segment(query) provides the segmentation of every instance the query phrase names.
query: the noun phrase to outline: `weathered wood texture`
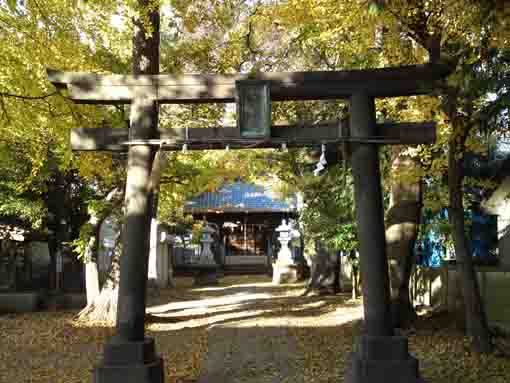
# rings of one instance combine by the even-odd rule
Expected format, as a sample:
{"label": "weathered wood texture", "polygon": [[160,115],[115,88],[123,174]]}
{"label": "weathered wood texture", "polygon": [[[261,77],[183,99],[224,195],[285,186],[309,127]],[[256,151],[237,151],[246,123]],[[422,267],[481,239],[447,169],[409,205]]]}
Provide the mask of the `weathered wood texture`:
{"label": "weathered wood texture", "polygon": [[[312,146],[316,144],[355,141],[360,141],[360,138],[350,136],[348,122],[334,122],[313,125],[291,126],[272,126],[270,139],[248,139],[239,137],[239,129],[231,127],[201,128],[186,129],[182,128],[164,129],[160,130],[160,139],[152,141],[154,145],[161,145],[164,150],[180,150],[185,142],[189,150],[214,149],[224,149],[227,144],[233,149],[238,148],[277,148],[284,142],[289,147]],[[127,128],[80,128],[71,130],[71,149],[77,151],[91,151],[95,150],[110,151],[127,151],[128,147],[129,137]],[[372,137],[367,137],[365,141],[389,144],[430,144],[435,142],[436,136],[435,123],[431,122],[423,123],[391,123],[377,124],[377,134]]]}
{"label": "weathered wood texture", "polygon": [[64,72],[48,69],[48,76],[51,83],[58,88],[68,88],[71,99],[79,103],[102,104],[116,104],[129,103],[137,97],[152,98],[161,103],[218,103],[235,102],[235,81],[249,79],[270,81],[271,100],[276,101],[335,99],[348,98],[361,89],[373,97],[386,97],[403,96],[429,93],[434,90],[435,82],[446,76],[450,70],[448,66],[427,64],[421,65],[366,70],[295,72],[284,73],[272,72],[253,75],[236,74],[228,75],[196,75],[192,74],[180,75],[106,75],[83,73]]}

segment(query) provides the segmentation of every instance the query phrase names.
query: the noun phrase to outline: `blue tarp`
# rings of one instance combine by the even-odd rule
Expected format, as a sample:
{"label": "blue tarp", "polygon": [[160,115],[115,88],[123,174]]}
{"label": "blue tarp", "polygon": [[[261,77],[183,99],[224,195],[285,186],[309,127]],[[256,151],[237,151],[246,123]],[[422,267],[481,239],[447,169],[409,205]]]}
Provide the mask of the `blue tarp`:
{"label": "blue tarp", "polygon": [[[443,236],[440,229],[441,225],[440,222],[447,222],[448,218],[447,209],[442,209],[440,212],[434,215],[429,212],[424,214],[423,222],[427,232],[422,233],[421,239],[417,241],[415,248],[416,262],[418,265],[431,267],[439,267],[447,254]],[[467,220],[471,222],[468,235],[468,239],[473,256],[477,258],[483,263],[490,263],[494,262],[496,255],[495,249],[497,248],[497,221],[496,216],[486,215],[477,211],[468,211],[465,215]]]}

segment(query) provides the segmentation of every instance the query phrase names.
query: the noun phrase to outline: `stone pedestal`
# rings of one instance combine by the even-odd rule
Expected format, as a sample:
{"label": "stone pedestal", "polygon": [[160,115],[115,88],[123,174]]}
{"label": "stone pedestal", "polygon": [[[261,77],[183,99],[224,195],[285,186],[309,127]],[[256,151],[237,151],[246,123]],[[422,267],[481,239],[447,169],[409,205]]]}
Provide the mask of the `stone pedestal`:
{"label": "stone pedestal", "polygon": [[289,246],[289,242],[291,239],[291,228],[284,219],[281,225],[275,230],[280,233],[278,240],[280,241],[281,247],[278,253],[277,259],[273,266],[273,284],[292,283],[297,282],[298,278],[297,267],[293,261],[291,252]]}
{"label": "stone pedestal", "polygon": [[202,231],[201,243],[203,248],[201,253],[194,262],[193,267],[195,273],[194,286],[211,286],[218,285],[218,267],[211,249],[211,245],[213,241],[212,235],[215,230],[208,225],[207,224]]}
{"label": "stone pedestal", "polygon": [[365,336],[360,337],[357,350],[352,353],[349,358],[345,379],[345,383],[375,383],[379,382],[404,383],[423,383],[418,371],[418,361],[408,353],[408,342],[406,337],[394,336]]}
{"label": "stone pedestal", "polygon": [[273,266],[273,284],[294,283],[298,281],[298,274],[296,265],[292,264],[284,263],[280,263],[278,260]]}
{"label": "stone pedestal", "polygon": [[154,342],[152,338],[147,338],[143,341],[138,342],[134,341],[130,342],[122,341],[113,338],[110,342],[106,343],[104,349],[104,357],[102,363],[95,369],[94,378],[94,383],[111,383],[115,382],[130,383],[164,383],[164,375],[163,360],[156,356]]}

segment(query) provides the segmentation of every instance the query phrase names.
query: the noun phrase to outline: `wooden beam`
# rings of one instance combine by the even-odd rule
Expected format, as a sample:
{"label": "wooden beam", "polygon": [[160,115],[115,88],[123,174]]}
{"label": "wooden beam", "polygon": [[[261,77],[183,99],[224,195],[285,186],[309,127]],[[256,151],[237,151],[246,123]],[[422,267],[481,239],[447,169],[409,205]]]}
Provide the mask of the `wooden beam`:
{"label": "wooden beam", "polygon": [[[159,132],[160,138],[151,143],[155,145],[161,144],[165,150],[180,150],[185,143],[189,150],[208,149],[224,149],[228,144],[232,149],[245,148],[279,148],[284,142],[288,147],[309,146],[319,145],[323,143],[336,143],[353,141],[349,134],[349,129],[346,119],[342,122],[330,122],[311,125],[289,126],[276,125],[271,128],[271,138],[266,140],[240,138],[238,129],[232,127],[198,128],[187,129],[183,128],[163,129]],[[90,151],[94,150],[113,151],[127,151],[129,141],[128,128],[80,128],[71,130],[71,149],[77,151]],[[377,124],[377,137],[366,138],[365,142],[396,144],[429,144],[435,142],[435,123],[431,122],[423,123],[393,123]],[[131,142],[136,142],[136,138],[132,138]]]}
{"label": "wooden beam", "polygon": [[127,146],[122,144],[122,142],[128,141],[129,134],[127,128],[116,129],[114,128],[76,128],[71,130],[70,139],[71,150],[84,151],[102,150],[107,151],[123,151],[127,152]]}
{"label": "wooden beam", "polygon": [[451,70],[446,65],[420,65],[364,70],[297,72],[280,73],[276,72],[260,73],[252,76],[244,74],[220,75],[197,75],[191,74],[179,75],[107,75],[84,73],[62,72],[48,69],[48,78],[53,85],[61,89],[67,88],[71,99],[79,103],[102,104],[130,103],[135,97],[143,97],[157,99],[159,103],[218,103],[235,102],[235,81],[250,79],[270,81],[271,100],[275,101],[335,99],[349,98],[354,92],[364,89],[372,97],[384,97],[405,96],[429,93],[434,90],[437,81],[445,77]]}

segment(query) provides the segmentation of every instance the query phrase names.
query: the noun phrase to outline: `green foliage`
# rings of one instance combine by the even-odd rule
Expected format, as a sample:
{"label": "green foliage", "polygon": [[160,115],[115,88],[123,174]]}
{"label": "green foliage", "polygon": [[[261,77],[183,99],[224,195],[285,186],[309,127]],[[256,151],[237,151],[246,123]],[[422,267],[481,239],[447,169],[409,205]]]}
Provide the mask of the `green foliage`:
{"label": "green foliage", "polygon": [[[121,58],[113,60],[110,36],[113,31],[109,21],[115,10],[108,7],[82,3],[78,7],[75,0],[48,0],[41,8],[37,1],[15,2],[0,2],[0,202],[0,213],[18,216],[31,224],[34,229],[44,231],[48,218],[48,185],[52,183],[57,173],[69,175],[77,168],[86,168],[92,166],[80,162],[80,158],[73,159],[69,147],[69,130],[74,127],[97,125],[107,117],[116,113],[110,108],[97,108],[75,105],[57,92],[47,80],[46,68],[73,70],[103,71],[121,62]],[[106,170],[104,164],[95,168]],[[69,200],[74,198],[69,188]]]}
{"label": "green foliage", "polygon": [[33,229],[40,229],[47,214],[47,210],[42,200],[33,200],[22,198],[17,198],[8,192],[0,194],[0,215],[5,216],[15,216],[30,224]]}
{"label": "green foliage", "polygon": [[96,197],[85,202],[88,209],[89,220],[81,226],[80,232],[78,237],[69,242],[69,244],[78,258],[84,261],[89,261],[88,257],[94,257],[95,255],[93,249],[90,248],[91,244],[91,238],[94,242],[93,246],[99,246],[99,238],[97,237],[101,223],[109,216],[116,216],[120,221],[121,210],[119,207],[119,200],[114,198],[110,200],[96,196]]}
{"label": "green foliage", "polygon": [[344,224],[339,227],[335,236],[332,241],[334,248],[341,250],[345,252],[350,253],[358,250],[359,244],[357,238],[357,231],[355,223],[351,223],[347,224]]}

